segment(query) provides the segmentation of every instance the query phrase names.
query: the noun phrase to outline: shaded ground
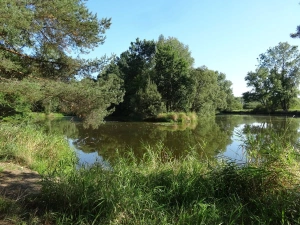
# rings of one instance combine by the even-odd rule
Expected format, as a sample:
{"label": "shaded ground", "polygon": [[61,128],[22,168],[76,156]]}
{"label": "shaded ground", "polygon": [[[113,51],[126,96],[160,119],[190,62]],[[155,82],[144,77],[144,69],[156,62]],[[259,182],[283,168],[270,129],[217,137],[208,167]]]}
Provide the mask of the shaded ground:
{"label": "shaded ground", "polygon": [[6,197],[15,199],[16,198],[22,197],[25,195],[33,193],[38,193],[41,187],[39,184],[39,182],[41,178],[38,173],[29,169],[15,164],[9,163],[0,163],[0,194],[6,196]]}
{"label": "shaded ground", "polygon": [[[41,179],[38,173],[27,168],[22,166],[11,163],[5,162],[0,162],[0,197],[11,200],[13,202],[22,201],[27,195],[39,193],[41,186],[39,183]],[[5,217],[5,215],[0,215],[0,225],[8,225],[13,223],[3,220]]]}

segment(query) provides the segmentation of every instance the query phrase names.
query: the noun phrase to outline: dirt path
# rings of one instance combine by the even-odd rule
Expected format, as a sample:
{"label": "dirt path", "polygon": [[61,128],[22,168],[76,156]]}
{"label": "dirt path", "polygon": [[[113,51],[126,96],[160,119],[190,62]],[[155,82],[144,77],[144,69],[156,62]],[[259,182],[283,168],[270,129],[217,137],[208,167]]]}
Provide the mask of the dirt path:
{"label": "dirt path", "polygon": [[[41,186],[40,184],[41,178],[38,173],[27,168],[22,166],[7,162],[0,162],[0,197],[5,198],[3,199],[8,199],[13,202],[18,202],[18,201],[22,202],[28,194],[35,194],[40,192]],[[9,225],[16,224],[12,220],[6,219],[6,215],[0,215],[0,225]]]}
{"label": "dirt path", "polygon": [[39,183],[41,179],[38,173],[22,166],[11,163],[4,162],[0,162],[0,195],[4,196],[13,200],[16,200],[25,196],[32,193],[38,193],[41,187]]}

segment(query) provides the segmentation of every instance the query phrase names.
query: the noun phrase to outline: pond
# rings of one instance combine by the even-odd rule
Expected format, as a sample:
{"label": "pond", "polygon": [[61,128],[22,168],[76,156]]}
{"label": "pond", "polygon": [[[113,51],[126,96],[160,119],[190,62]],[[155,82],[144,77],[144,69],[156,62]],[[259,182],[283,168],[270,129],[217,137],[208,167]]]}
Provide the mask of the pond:
{"label": "pond", "polygon": [[291,142],[296,143],[299,139],[299,132],[300,118],[292,118],[268,116],[232,115],[219,115],[219,116],[208,118],[200,118],[197,124],[169,124],[157,123],[135,122],[107,122],[96,129],[84,129],[81,123],[77,122],[73,122],[72,118],[66,118],[62,120],[47,121],[45,124],[46,128],[49,132],[63,133],[67,138],[71,146],[73,146],[79,158],[79,163],[93,164],[96,161],[109,168],[109,161],[113,160],[117,150],[119,155],[124,155],[131,151],[140,159],[149,147],[155,148],[162,147],[173,153],[175,157],[183,155],[193,149],[203,157],[208,158],[224,158],[240,162],[244,162],[246,158],[243,145],[243,141],[246,133],[258,134],[271,129],[278,133],[280,133]]}

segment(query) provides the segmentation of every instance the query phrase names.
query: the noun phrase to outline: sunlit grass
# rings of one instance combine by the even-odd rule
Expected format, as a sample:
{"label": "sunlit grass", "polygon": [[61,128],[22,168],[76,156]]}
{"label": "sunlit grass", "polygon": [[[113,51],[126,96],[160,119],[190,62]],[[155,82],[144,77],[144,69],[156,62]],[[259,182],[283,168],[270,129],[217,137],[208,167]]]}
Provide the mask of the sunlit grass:
{"label": "sunlit grass", "polygon": [[189,123],[196,122],[198,117],[197,118],[197,114],[194,112],[184,113],[186,112],[170,112],[166,113],[161,113],[156,116],[156,120],[160,121],[161,122],[170,122],[185,123]]}
{"label": "sunlit grass", "polygon": [[72,165],[75,158],[75,153],[69,147],[67,142],[63,136],[47,133],[42,131],[41,128],[35,125],[18,125],[7,123],[0,123],[0,160],[11,160],[20,164],[23,164],[39,172],[40,173],[54,171],[60,163]]}
{"label": "sunlit grass", "polygon": [[31,120],[40,121],[38,120],[52,119],[63,118],[64,116],[63,114],[59,113],[49,113],[49,114],[38,112],[31,112],[27,114],[29,115],[28,116]]}
{"label": "sunlit grass", "polygon": [[[124,224],[282,224],[283,220],[287,224],[297,224],[300,220],[298,210],[300,203],[298,175],[293,172],[293,168],[289,168],[290,162],[283,161],[279,168],[274,169],[277,162],[274,158],[266,159],[264,164],[251,163],[241,166],[228,162],[208,161],[201,159],[197,152],[190,149],[184,157],[175,158],[171,152],[158,143],[155,149],[145,145],[146,151],[142,160],[137,160],[133,153],[129,152],[127,156],[120,157],[114,162],[112,170],[105,170],[100,166],[75,171],[67,176],[58,183],[50,180],[45,180],[43,195],[43,201],[47,203],[49,207],[60,214],[59,218],[70,219],[79,220],[85,223]],[[285,157],[295,154],[293,149],[287,149],[284,153]]]}

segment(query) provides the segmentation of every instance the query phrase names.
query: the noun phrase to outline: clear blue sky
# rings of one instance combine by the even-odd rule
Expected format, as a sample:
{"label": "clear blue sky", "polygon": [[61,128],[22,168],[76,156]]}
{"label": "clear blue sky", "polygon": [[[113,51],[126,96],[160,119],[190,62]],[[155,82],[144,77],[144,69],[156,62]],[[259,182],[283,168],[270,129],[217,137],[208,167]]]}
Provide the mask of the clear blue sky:
{"label": "clear blue sky", "polygon": [[293,45],[300,45],[300,39],[290,39],[289,34],[295,31],[300,22],[300,0],[201,0],[111,0],[107,1],[89,0],[86,4],[91,11],[97,14],[99,18],[107,17],[112,19],[112,26],[106,33],[107,38],[105,43],[90,53],[88,57],[99,57],[113,53],[118,55],[127,50],[132,42],[137,38],[156,41],[161,33],[166,37],[175,37],[180,41],[188,46],[195,60],[194,67],[205,65],[210,69],[220,71],[226,74],[227,79],[232,81],[234,95],[239,96],[247,90],[244,78],[249,71],[255,70],[259,54],[266,52],[268,48],[276,46],[280,42],[288,42]]}

